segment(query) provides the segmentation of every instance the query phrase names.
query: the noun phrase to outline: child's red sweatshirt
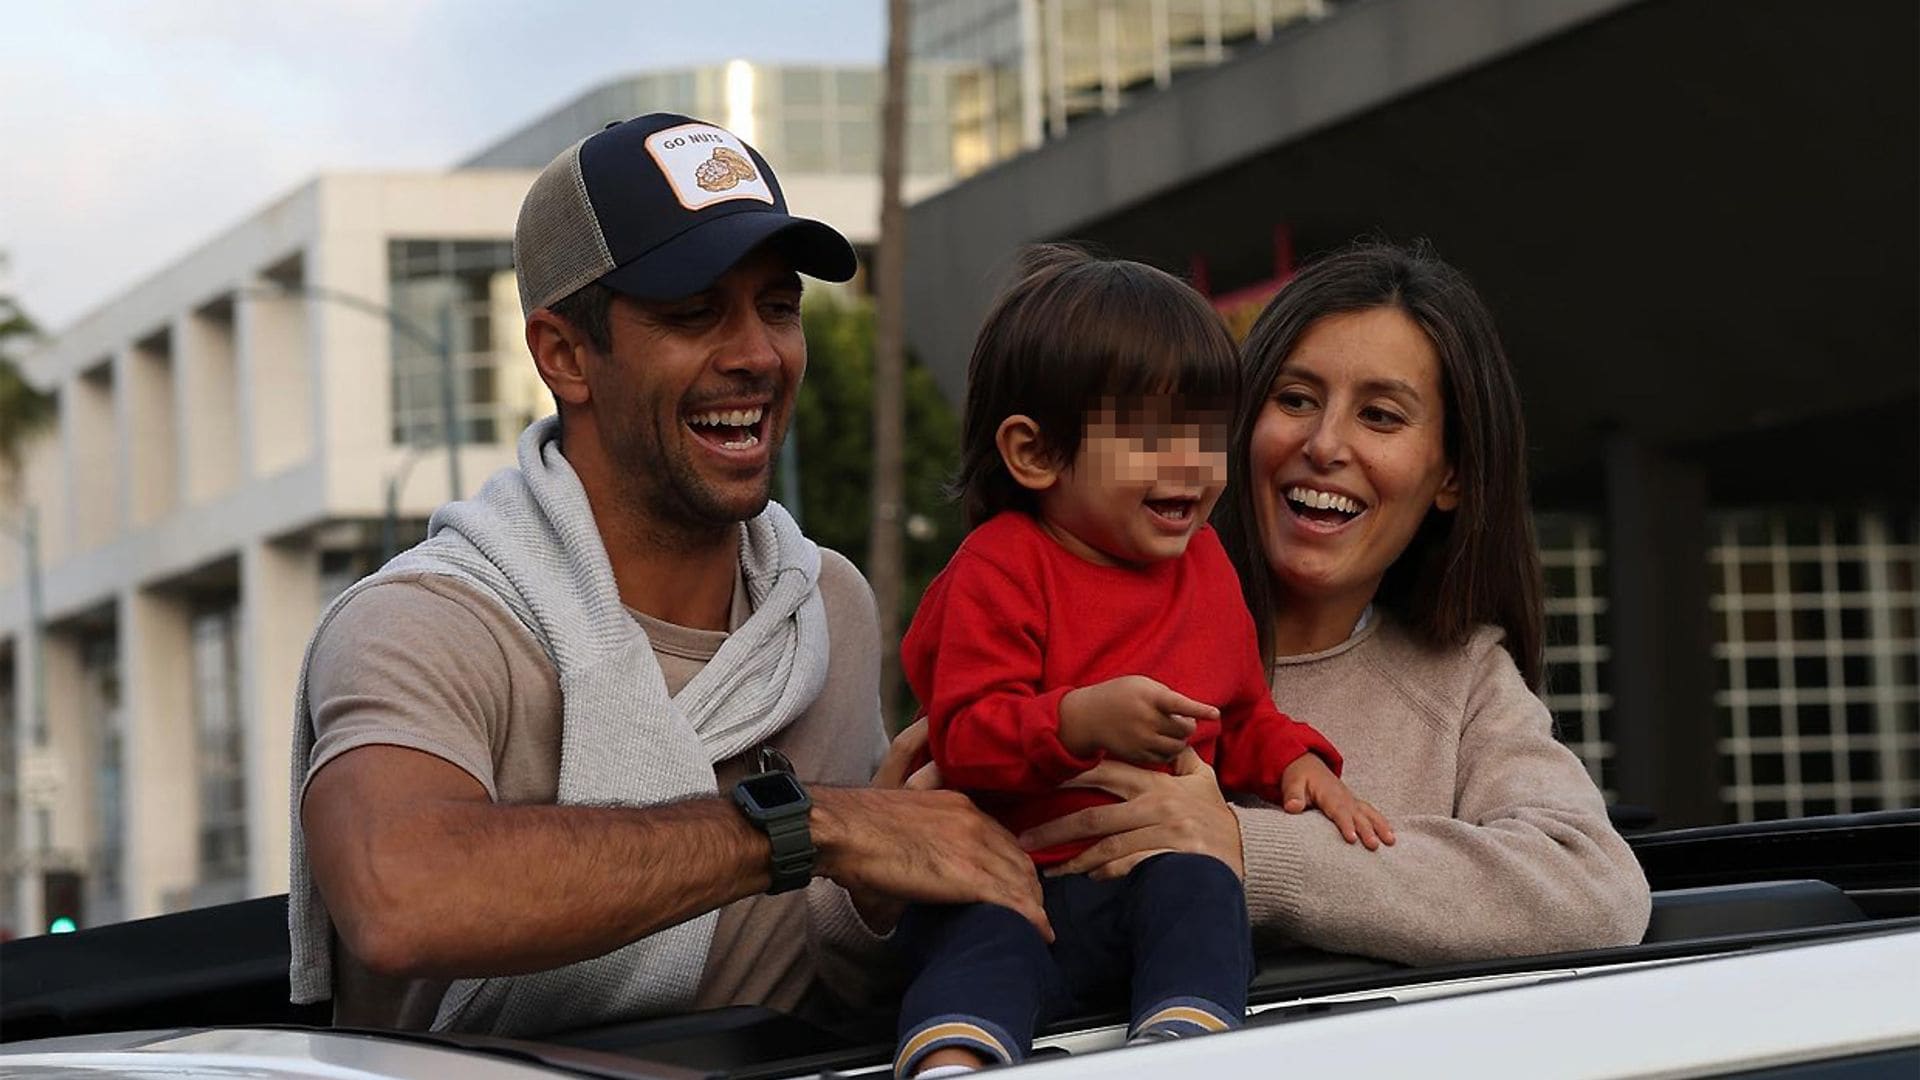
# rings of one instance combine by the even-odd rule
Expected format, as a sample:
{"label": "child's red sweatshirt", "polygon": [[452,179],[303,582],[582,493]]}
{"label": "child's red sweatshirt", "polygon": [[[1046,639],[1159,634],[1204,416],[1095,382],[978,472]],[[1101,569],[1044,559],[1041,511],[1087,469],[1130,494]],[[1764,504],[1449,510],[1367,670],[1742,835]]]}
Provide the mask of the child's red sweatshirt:
{"label": "child's red sweatshirt", "polygon": [[[1221,721],[1201,721],[1190,745],[1216,769],[1221,787],[1278,802],[1282,771],[1304,752],[1316,752],[1338,774],[1341,756],[1320,732],[1279,712],[1271,699],[1252,623],[1234,571],[1211,525],[1202,527],[1181,557],[1139,567],[1094,566],[1063,548],[1025,513],[1008,511],[975,528],[925,594],[902,644],[903,671],[929,718],[931,750],[948,787],[965,791],[1015,834],[1081,808],[1119,801],[1101,790],[1057,787],[1102,759],[1072,755],[1059,740],[1059,700],[1071,690],[1127,675],[1146,675],[1197,701],[1220,708]],[[1034,852],[1040,867],[1063,862],[1090,845],[1086,840]]]}

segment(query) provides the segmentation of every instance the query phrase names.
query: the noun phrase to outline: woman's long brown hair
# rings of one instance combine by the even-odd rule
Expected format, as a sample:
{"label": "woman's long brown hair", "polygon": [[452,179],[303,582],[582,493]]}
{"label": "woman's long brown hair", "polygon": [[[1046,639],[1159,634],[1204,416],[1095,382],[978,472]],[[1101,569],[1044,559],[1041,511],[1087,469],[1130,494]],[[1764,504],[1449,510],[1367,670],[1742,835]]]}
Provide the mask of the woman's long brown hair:
{"label": "woman's long brown hair", "polygon": [[1272,662],[1278,598],[1254,515],[1249,459],[1251,435],[1282,366],[1309,327],[1326,316],[1391,306],[1405,314],[1429,337],[1440,359],[1445,411],[1445,450],[1460,485],[1461,501],[1453,512],[1430,511],[1403,553],[1391,564],[1374,599],[1378,606],[1395,614],[1416,638],[1433,647],[1458,647],[1482,623],[1504,629],[1504,644],[1529,686],[1538,691],[1544,674],[1541,569],[1529,505],[1524,422],[1518,390],[1490,314],[1465,276],[1426,249],[1369,241],[1315,262],[1284,287],[1255,322],[1242,349],[1242,386],[1232,429],[1229,489],[1214,513],[1215,524],[1237,570],[1260,636],[1261,656]]}

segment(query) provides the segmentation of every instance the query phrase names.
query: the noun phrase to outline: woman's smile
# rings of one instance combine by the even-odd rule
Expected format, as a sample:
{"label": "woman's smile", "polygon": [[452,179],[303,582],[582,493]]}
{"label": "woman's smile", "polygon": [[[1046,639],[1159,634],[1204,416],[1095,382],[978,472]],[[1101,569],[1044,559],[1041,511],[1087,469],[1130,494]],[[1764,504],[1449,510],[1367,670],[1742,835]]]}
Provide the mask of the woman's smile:
{"label": "woman's smile", "polygon": [[1314,532],[1333,533],[1354,523],[1368,511],[1367,503],[1362,499],[1324,485],[1297,484],[1283,488],[1284,505],[1302,527]]}

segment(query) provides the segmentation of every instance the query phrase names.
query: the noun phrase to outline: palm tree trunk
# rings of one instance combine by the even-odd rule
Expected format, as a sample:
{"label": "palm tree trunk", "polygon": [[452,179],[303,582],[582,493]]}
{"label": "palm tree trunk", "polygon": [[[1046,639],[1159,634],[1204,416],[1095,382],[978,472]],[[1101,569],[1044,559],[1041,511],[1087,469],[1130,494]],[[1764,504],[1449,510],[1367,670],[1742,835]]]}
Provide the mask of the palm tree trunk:
{"label": "palm tree trunk", "polygon": [[874,385],[874,476],[868,572],[876,595],[882,651],[881,680],[882,702],[890,720],[901,698],[898,650],[904,586],[903,548],[904,278],[905,234],[901,187],[906,151],[907,48],[909,17],[907,0],[888,0],[888,40],[882,116],[880,234],[876,253],[873,283],[877,301]]}

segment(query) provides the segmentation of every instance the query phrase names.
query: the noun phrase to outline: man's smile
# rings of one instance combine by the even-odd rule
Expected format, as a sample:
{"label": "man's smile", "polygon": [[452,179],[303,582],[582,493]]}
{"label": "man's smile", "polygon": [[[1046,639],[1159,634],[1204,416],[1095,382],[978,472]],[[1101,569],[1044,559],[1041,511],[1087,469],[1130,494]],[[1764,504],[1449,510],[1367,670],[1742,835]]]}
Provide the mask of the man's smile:
{"label": "man's smile", "polygon": [[766,408],[761,405],[706,409],[690,414],[686,419],[687,425],[701,441],[725,451],[736,452],[752,450],[764,441]]}

